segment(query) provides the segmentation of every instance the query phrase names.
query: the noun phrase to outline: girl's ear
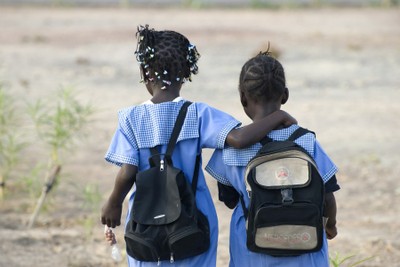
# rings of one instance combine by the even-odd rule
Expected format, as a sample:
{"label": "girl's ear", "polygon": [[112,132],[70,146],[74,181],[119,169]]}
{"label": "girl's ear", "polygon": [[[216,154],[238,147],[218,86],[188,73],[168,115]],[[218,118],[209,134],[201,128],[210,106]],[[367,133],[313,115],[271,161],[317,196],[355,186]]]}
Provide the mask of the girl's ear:
{"label": "girl's ear", "polygon": [[241,103],[244,108],[247,107],[247,99],[243,91],[240,91],[240,99]]}
{"label": "girl's ear", "polygon": [[288,88],[285,88],[285,90],[282,97],[281,103],[282,105],[286,103],[288,100],[289,96],[289,92]]}

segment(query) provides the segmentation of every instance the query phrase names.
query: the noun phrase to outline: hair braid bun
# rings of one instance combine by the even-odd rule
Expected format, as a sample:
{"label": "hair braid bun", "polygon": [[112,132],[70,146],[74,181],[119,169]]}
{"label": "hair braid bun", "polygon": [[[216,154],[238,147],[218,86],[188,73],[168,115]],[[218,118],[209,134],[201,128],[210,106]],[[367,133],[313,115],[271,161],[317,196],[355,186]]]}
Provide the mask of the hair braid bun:
{"label": "hair braid bun", "polygon": [[137,48],[135,52],[137,60],[142,67],[144,71],[143,77],[146,82],[150,81],[155,82],[161,81],[163,85],[162,89],[166,88],[172,83],[182,83],[188,80],[191,81],[191,74],[198,74],[198,69],[197,62],[200,56],[195,46],[191,44],[187,38],[181,34],[174,31],[155,31],[154,29],[150,29],[148,25],[144,26],[139,26],[136,34],[138,41]]}

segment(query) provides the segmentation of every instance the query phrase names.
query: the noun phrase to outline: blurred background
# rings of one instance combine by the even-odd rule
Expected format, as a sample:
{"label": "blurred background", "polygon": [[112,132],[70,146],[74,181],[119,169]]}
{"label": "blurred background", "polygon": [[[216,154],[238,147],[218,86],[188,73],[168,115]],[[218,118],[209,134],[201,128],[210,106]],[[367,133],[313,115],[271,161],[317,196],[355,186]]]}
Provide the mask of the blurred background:
{"label": "blurred background", "polygon": [[0,2],[4,4],[19,5],[56,5],[79,6],[140,6],[150,6],[154,5],[161,6],[177,6],[214,7],[218,6],[230,8],[235,6],[238,7],[270,7],[274,6],[279,8],[288,6],[293,7],[305,6],[312,7],[320,5],[332,5],[344,7],[349,6],[389,6],[396,5],[400,2],[397,0],[230,0],[157,0],[149,1],[141,0],[3,0]]}
{"label": "blurred background", "polygon": [[[344,1],[335,0],[265,1],[205,1],[53,0],[0,0],[0,266],[126,266],[125,261],[116,264],[111,258],[110,249],[103,240],[103,228],[100,222],[100,209],[111,191],[118,168],[105,162],[103,158],[117,124],[117,111],[121,108],[142,103],[150,97],[142,84],[134,53],[136,46],[135,32],[138,25],[148,24],[158,30],[175,30],[185,35],[200,51],[199,74],[183,87],[182,96],[193,101],[204,102],[231,114],[246,124],[250,122],[242,110],[237,91],[240,69],[246,60],[268,47],[284,66],[291,99],[282,108],[296,117],[301,125],[316,132],[319,141],[340,170],[337,176],[342,189],[336,193],[338,208],[338,237],[329,242],[332,266],[400,266],[399,222],[400,200],[399,166],[400,106],[400,11],[398,0]],[[220,231],[217,267],[229,266],[229,226],[231,212],[217,201],[215,181],[207,175],[207,182],[214,198],[219,217]],[[124,255],[123,226],[115,229],[120,247]],[[204,150],[203,165],[207,163],[212,151]]]}

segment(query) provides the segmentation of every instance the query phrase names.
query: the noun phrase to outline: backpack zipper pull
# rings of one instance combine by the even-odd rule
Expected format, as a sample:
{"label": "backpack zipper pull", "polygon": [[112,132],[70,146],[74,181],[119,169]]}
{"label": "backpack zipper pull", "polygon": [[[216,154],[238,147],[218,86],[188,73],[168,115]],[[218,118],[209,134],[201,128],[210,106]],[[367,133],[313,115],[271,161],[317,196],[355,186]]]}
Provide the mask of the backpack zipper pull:
{"label": "backpack zipper pull", "polygon": [[163,171],[164,169],[164,161],[162,158],[160,161],[160,171]]}
{"label": "backpack zipper pull", "polygon": [[170,263],[174,263],[174,259],[173,254],[172,252],[170,255]]}

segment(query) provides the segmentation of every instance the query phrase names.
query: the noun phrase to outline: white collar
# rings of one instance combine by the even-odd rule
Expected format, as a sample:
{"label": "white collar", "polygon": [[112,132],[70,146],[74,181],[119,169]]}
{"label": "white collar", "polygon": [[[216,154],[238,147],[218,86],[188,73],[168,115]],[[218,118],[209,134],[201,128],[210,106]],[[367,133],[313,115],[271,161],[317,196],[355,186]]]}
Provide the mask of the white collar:
{"label": "white collar", "polygon": [[[176,98],[171,101],[173,102],[178,102],[184,99],[180,96],[176,97]],[[142,103],[143,104],[150,104],[148,105],[154,104],[151,100],[148,100]]]}

